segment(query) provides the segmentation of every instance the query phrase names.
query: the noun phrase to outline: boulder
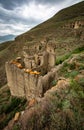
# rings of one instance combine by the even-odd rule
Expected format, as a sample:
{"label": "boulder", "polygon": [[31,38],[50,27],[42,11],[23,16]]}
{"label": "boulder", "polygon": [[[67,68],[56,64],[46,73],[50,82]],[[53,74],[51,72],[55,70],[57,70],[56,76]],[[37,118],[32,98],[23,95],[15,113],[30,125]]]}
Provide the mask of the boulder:
{"label": "boulder", "polygon": [[15,115],[14,120],[15,122],[19,120],[20,114],[20,112],[17,112]]}

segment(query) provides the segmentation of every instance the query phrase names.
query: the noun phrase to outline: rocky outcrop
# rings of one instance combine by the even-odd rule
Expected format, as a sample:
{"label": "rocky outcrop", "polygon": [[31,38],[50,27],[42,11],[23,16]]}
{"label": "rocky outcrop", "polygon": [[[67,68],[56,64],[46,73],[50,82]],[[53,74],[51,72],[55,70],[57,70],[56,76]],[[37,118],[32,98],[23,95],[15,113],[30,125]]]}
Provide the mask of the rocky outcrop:
{"label": "rocky outcrop", "polygon": [[77,29],[81,27],[84,27],[84,21],[76,21],[74,27],[74,29]]}
{"label": "rocky outcrop", "polygon": [[81,21],[77,20],[79,21],[69,22],[71,23],[67,23],[62,27],[65,28],[72,28],[77,29],[81,27],[84,27],[84,21],[83,20]]}

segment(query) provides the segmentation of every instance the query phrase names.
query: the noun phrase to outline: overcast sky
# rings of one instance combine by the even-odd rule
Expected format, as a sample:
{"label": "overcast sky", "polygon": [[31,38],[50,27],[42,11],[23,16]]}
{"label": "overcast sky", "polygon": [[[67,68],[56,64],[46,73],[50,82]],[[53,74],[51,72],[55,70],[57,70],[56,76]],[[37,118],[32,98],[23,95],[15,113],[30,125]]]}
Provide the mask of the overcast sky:
{"label": "overcast sky", "polygon": [[51,17],[61,9],[69,6],[82,1],[84,0],[0,0],[0,36],[6,35],[9,34],[19,35],[20,34],[27,31],[33,27],[46,20]]}

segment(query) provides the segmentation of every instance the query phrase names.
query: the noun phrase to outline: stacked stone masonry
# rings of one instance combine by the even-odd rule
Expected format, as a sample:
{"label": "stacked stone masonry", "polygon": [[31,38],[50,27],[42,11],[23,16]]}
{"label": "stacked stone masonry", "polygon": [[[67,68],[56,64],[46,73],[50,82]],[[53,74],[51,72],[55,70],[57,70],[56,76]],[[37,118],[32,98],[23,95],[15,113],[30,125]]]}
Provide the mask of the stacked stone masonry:
{"label": "stacked stone masonry", "polygon": [[[16,66],[18,65],[12,62],[6,62],[6,71],[8,83],[9,89],[10,87],[11,95],[19,97],[26,97],[28,101],[29,100],[33,98],[35,98],[42,97],[44,94],[51,86],[50,86],[52,81],[54,80],[55,76],[55,72],[51,72],[51,70],[55,65],[56,57],[53,50],[51,51],[52,50],[48,50],[44,52],[42,53],[44,54],[37,54],[33,56],[29,56],[24,58],[24,64],[20,59],[19,62],[23,63],[24,67],[23,68]],[[31,70],[31,72],[28,72],[24,70]],[[38,61],[39,59],[39,63]]]}

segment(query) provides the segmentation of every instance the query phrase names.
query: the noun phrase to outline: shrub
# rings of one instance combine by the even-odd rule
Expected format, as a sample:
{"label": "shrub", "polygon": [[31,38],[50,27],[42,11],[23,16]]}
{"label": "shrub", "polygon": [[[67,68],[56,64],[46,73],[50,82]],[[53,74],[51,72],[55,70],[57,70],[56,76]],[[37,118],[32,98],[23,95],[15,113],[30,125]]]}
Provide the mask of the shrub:
{"label": "shrub", "polygon": [[57,57],[56,61],[56,65],[58,65],[62,63],[64,61],[69,58],[71,54],[69,54],[71,53],[67,54],[63,56]]}
{"label": "shrub", "polygon": [[12,99],[11,97],[11,102],[10,100],[9,105],[8,103],[4,109],[4,111],[6,114],[11,112],[13,110],[20,104],[21,100],[21,99],[13,97]]}
{"label": "shrub", "polygon": [[54,79],[51,84],[53,86],[55,86],[57,83],[56,79],[55,81]]}
{"label": "shrub", "polygon": [[81,65],[79,68],[79,70],[83,70],[84,69],[84,65]]}
{"label": "shrub", "polygon": [[20,130],[20,126],[17,124],[16,123],[13,127],[13,130]]}
{"label": "shrub", "polygon": [[79,80],[78,82],[72,79],[71,80],[70,85],[72,89],[76,91],[78,94],[79,91],[83,91],[84,88],[79,84]]}
{"label": "shrub", "polygon": [[84,51],[84,46],[77,48],[71,52],[73,53],[76,54],[74,53],[79,53],[83,51]]}
{"label": "shrub", "polygon": [[6,115],[6,119],[5,117],[4,121],[0,122],[0,129],[3,129],[13,117],[15,113],[13,112],[9,113],[11,114]]}
{"label": "shrub", "polygon": [[84,78],[80,78],[78,82],[79,84],[80,85],[84,87]]}
{"label": "shrub", "polygon": [[63,73],[64,77],[67,78],[73,78],[79,74],[79,72],[74,70],[70,72],[66,71]]}
{"label": "shrub", "polygon": [[74,62],[71,64],[69,64],[69,68],[72,70],[75,69],[75,63]]}
{"label": "shrub", "polygon": [[69,77],[73,78],[79,74],[79,72],[74,70],[74,72],[73,70],[70,74],[69,72]]}
{"label": "shrub", "polygon": [[70,101],[68,99],[64,99],[66,100],[63,100],[62,105],[63,109],[69,109],[70,105]]}
{"label": "shrub", "polygon": [[70,65],[66,62],[64,62],[63,67],[68,67]]}
{"label": "shrub", "polygon": [[[0,129],[3,129],[14,116],[17,111],[21,111],[24,110],[24,109],[26,105],[26,99],[25,98],[21,98],[11,97],[11,100],[7,102],[9,103],[3,103],[1,107],[0,108],[0,114],[4,114],[3,113],[6,115],[5,119],[1,122],[0,123]],[[9,93],[9,92],[8,91],[8,93]],[[8,100],[9,100],[9,99],[8,98]]]}
{"label": "shrub", "polygon": [[79,91],[78,94],[81,99],[84,99],[84,92],[83,91]]}
{"label": "shrub", "polygon": [[80,86],[78,84],[75,80],[71,79],[70,85],[73,90],[78,91]]}
{"label": "shrub", "polygon": [[21,103],[22,108],[25,104],[26,103],[26,99],[22,99],[14,97],[12,97],[11,100],[6,106],[4,104],[4,112],[7,114],[14,110],[14,109],[18,109],[18,108]]}

